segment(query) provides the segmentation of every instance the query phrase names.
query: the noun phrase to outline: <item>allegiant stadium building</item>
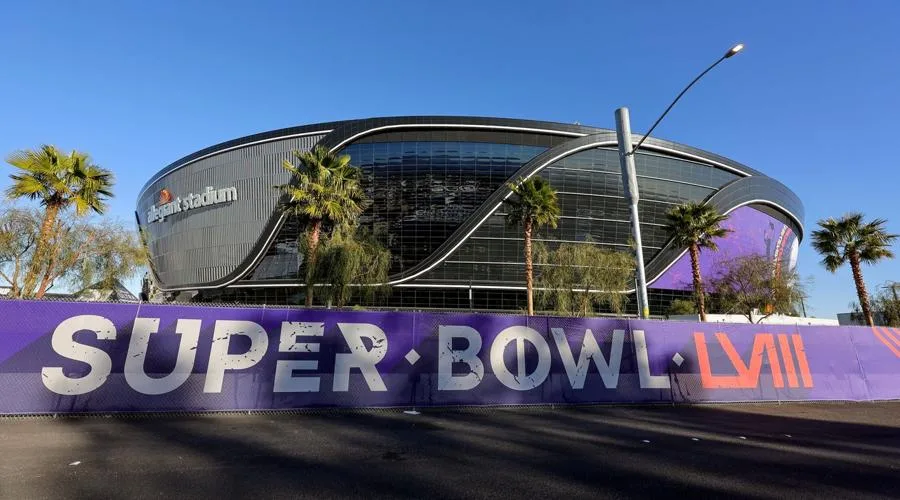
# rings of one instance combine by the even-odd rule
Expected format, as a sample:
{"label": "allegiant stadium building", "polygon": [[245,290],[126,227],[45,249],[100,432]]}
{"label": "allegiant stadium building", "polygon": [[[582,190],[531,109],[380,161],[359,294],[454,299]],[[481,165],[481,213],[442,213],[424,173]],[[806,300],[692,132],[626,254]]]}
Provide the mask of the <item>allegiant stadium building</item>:
{"label": "allegiant stadium building", "polygon": [[[566,242],[630,251],[631,230],[628,206],[624,200],[615,131],[578,125],[500,118],[420,116],[364,119],[300,126],[266,132],[217,144],[177,160],[152,177],[140,192],[136,215],[149,247],[154,281],[170,298],[179,295],[197,301],[266,304],[302,304],[303,257],[298,250],[298,236],[303,230],[297,220],[279,213],[279,192],[273,187],[290,181],[282,162],[294,152],[320,145],[349,156],[363,172],[363,185],[372,203],[359,222],[382,236],[391,253],[390,292],[375,305],[392,307],[520,311],[524,304],[524,262],[521,229],[507,226],[502,202],[509,193],[507,181],[536,175],[547,179],[557,191],[562,214],[557,228],[543,230],[536,236],[550,247]],[[715,275],[724,259],[760,253],[780,265],[794,266],[803,229],[803,206],[796,195],[779,182],[750,167],[704,150],[649,137],[635,156],[640,194],[639,210],[651,312],[661,314],[673,298],[688,296],[691,279],[689,260],[683,248],[673,246],[664,230],[667,210],[690,200],[708,202],[730,217],[725,225],[733,230],[719,242],[720,252],[703,254],[703,275]]]}

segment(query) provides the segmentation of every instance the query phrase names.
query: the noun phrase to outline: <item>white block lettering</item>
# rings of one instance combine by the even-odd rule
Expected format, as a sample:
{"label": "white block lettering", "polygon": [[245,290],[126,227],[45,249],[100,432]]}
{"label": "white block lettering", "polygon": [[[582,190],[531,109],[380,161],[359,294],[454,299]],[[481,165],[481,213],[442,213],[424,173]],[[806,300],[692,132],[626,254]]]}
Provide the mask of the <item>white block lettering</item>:
{"label": "white block lettering", "polygon": [[296,370],[315,371],[318,367],[318,360],[279,360],[276,364],[274,387],[273,391],[277,393],[288,392],[319,392],[320,386],[320,377],[294,377],[292,373]]}
{"label": "white block lettering", "polygon": [[[264,329],[256,323],[249,321],[217,320],[216,321],[204,389],[205,393],[217,393],[222,391],[225,370],[237,370],[250,368],[259,362],[265,354],[268,346],[268,336]],[[250,349],[242,354],[227,354],[232,336],[240,335],[248,337],[251,342]]]}
{"label": "white block lettering", "polygon": [[639,381],[641,389],[670,389],[670,384],[668,377],[664,375],[650,375],[649,357],[644,330],[633,330],[632,334],[634,341],[636,359],[639,373]]}
{"label": "white block lettering", "polygon": [[195,319],[178,319],[176,325],[176,332],[181,336],[175,365],[172,372],[162,377],[154,378],[147,375],[144,366],[151,334],[158,332],[160,320],[156,318],[136,318],[132,332],[124,368],[124,374],[126,382],[135,390],[143,394],[156,395],[167,393],[179,387],[187,380],[191,373],[194,365],[201,326],[201,320]]}
{"label": "white block lettering", "polygon": [[[388,391],[375,365],[382,360],[386,354],[388,341],[386,335],[378,326],[370,324],[338,323],[339,328],[351,352],[337,354],[335,358],[335,370],[333,382],[333,392],[345,392],[349,390],[350,369],[359,368],[371,391]],[[372,344],[372,349],[368,350],[363,342],[362,338],[368,338]]]}
{"label": "white block lettering", "polygon": [[[320,388],[320,377],[316,376],[304,377],[294,377],[292,373],[296,370],[314,371],[318,369],[318,360],[279,360],[276,364],[274,387],[274,392],[318,392]],[[321,345],[317,342],[302,343],[297,341],[298,336],[311,336],[322,337],[324,333],[324,323],[298,322],[282,322],[282,326],[279,345],[279,352],[301,352],[318,353]]]}
{"label": "white block lettering", "polygon": [[88,364],[90,368],[88,374],[80,378],[71,378],[66,376],[61,367],[42,367],[42,381],[49,390],[62,395],[78,395],[90,392],[100,387],[111,373],[112,361],[109,355],[103,350],[76,342],[73,336],[80,331],[93,331],[100,340],[114,340],[117,334],[114,324],[107,318],[95,315],[79,315],[67,319],[59,324],[52,335],[51,346],[56,353],[66,358]]}
{"label": "white block lettering", "polygon": [[[532,389],[541,385],[549,374],[551,362],[551,355],[549,346],[540,333],[530,327],[520,326],[514,326],[505,329],[498,334],[491,347],[490,359],[493,372],[500,382],[511,389],[522,391]],[[507,345],[514,340],[517,344],[517,375],[512,374],[507,367],[504,358],[504,352]],[[525,351],[524,341],[530,342],[536,349],[538,356],[538,363],[534,371],[530,374],[526,374]]]}
{"label": "white block lettering", "polygon": [[586,328],[577,363],[562,328],[552,328],[551,331],[572,388],[577,389],[583,389],[586,376],[592,360],[600,373],[604,386],[609,389],[617,387],[623,350],[625,330],[614,330],[613,334],[609,362],[604,356],[591,330]]}
{"label": "white block lettering", "polygon": [[[438,390],[443,391],[469,390],[479,385],[484,376],[484,366],[478,355],[482,346],[482,340],[479,332],[469,326],[446,326],[440,325],[439,334]],[[465,363],[470,371],[464,375],[453,376],[452,369],[454,363]],[[468,344],[466,348],[461,350],[453,350],[452,343],[454,338],[465,338]]]}

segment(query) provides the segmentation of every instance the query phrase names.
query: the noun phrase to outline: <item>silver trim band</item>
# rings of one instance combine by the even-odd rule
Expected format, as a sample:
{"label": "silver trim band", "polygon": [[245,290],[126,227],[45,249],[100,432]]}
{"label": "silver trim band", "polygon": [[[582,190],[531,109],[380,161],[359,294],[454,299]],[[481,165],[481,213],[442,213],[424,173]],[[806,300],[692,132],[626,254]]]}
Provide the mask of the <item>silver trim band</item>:
{"label": "silver trim band", "polygon": [[138,200],[140,200],[144,194],[150,187],[154,183],[162,179],[170,174],[198,161],[223,153],[237,149],[279,140],[316,135],[326,134],[331,132],[331,130],[319,131],[293,134],[255,141],[234,146],[212,152],[184,163],[163,174],[156,179],[147,183],[147,186],[138,194]]}
{"label": "silver trim band", "polygon": [[[756,199],[743,202],[728,210],[723,214],[726,215],[739,208],[753,204],[763,204],[771,206],[780,210],[789,215],[798,225],[802,231],[805,231],[802,224],[797,216],[777,203],[766,200]],[[654,277],[647,282],[648,286],[652,284],[656,281],[661,278],[663,274],[673,266],[687,253],[688,249],[684,249],[677,256]]]}
{"label": "silver trim band", "polygon": [[[503,130],[539,133],[577,138],[586,136],[590,134],[536,128],[499,125],[465,124],[417,124],[411,123],[380,126],[360,132],[343,140],[330,150],[336,151],[355,140],[361,137],[385,130],[411,128],[446,128]],[[167,288],[160,286],[161,291],[170,292],[215,289],[230,287],[256,286],[263,287],[267,285],[234,285],[254,267],[266,253],[284,222],[286,215],[281,214],[270,234],[266,236],[261,249],[243,270],[235,274],[235,278],[215,286],[206,285],[185,287]],[[386,283],[393,286],[413,286],[403,284],[420,276],[443,262],[465,242],[502,206],[503,201],[510,196],[510,192],[455,244],[429,266],[413,275]],[[732,172],[745,177],[751,177],[746,172],[718,161],[659,145],[645,143],[641,149],[661,152]],[[319,131],[279,136],[242,144],[219,150],[186,162],[149,183],[147,187],[140,192],[139,199],[143,196],[151,184],[180,169],[202,159],[239,148],[290,138],[329,133],[334,130]],[[546,161],[525,178],[529,178],[562,158],[590,149],[617,146],[616,140],[605,140],[590,143],[564,152]],[[775,207],[790,215],[794,220],[799,222],[796,216],[782,207],[772,202],[757,200],[756,203],[764,203]],[[684,252],[663,270],[665,271],[676,262]],[[282,284],[274,284],[271,286],[291,286]],[[659,201],[658,203],[671,204],[675,203]],[[584,194],[559,192],[561,194]],[[659,275],[650,282],[659,279]],[[509,287],[497,287],[504,290]]]}

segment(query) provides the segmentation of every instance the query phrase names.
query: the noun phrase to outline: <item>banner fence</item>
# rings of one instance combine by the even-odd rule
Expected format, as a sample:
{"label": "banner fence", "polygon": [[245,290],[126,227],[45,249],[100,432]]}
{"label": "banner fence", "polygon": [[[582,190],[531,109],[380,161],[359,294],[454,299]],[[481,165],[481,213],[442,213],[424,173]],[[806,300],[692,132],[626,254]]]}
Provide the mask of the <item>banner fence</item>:
{"label": "banner fence", "polygon": [[177,305],[44,302],[0,300],[0,414],[291,409],[322,407],[407,407],[473,405],[850,400],[855,401],[900,399],[900,330],[887,328],[728,324],[601,318],[571,318],[457,313],[370,312],[248,307],[217,308]]}

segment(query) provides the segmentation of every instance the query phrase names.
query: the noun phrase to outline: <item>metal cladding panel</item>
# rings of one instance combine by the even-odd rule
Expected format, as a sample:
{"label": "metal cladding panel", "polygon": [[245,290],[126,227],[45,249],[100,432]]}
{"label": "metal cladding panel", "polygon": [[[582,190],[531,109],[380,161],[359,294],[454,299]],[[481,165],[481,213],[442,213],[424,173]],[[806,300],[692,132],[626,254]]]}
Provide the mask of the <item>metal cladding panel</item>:
{"label": "metal cladding panel", "polygon": [[[265,237],[264,228],[276,209],[278,194],[273,186],[286,183],[290,177],[281,165],[293,150],[308,151],[325,134],[318,134],[272,141],[214,154],[176,168],[147,186],[138,203],[138,218],[147,238],[153,268],[159,279],[167,288],[201,285],[221,280],[232,274],[247,257],[259,239]],[[206,206],[168,215],[163,220],[148,222],[151,207],[160,205],[162,191],[166,190],[173,201],[183,200],[192,194],[201,194],[208,186],[215,190],[234,187],[237,193],[236,200]]]}
{"label": "metal cladding panel", "polygon": [[[357,143],[404,142],[492,142],[549,147],[514,173],[513,178],[531,175],[566,157],[591,149],[616,147],[614,131],[565,124],[480,117],[390,117],[317,124],[266,132],[222,143],[188,155],[164,168],[147,183],[138,203],[140,225],[147,231],[153,266],[164,291],[227,287],[242,278],[239,290],[251,290],[257,286],[297,286],[296,278],[281,274],[262,277],[250,273],[268,252],[278,256],[278,239],[289,236],[282,228],[276,209],[278,195],[272,186],[289,181],[280,165],[293,149],[307,150],[317,143],[340,151]],[[705,199],[723,211],[749,203],[802,232],[802,203],[785,186],[746,166],[703,150],[648,137],[638,157],[646,160],[642,179],[642,226],[657,255],[648,264],[648,274],[658,274],[678,257],[678,251],[660,233],[662,208],[685,199]],[[613,179],[619,171],[615,155],[606,162],[612,171],[583,180],[581,164],[557,168],[565,201],[574,207],[554,240],[575,240],[587,231],[604,241],[625,241],[630,234],[627,215],[620,213],[620,182]],[[447,237],[425,257],[417,255],[403,271],[390,277],[393,284],[432,285],[421,281],[436,278],[433,273],[452,264],[462,274],[457,278],[471,285],[473,276],[481,276],[493,286],[510,284],[504,279],[462,267],[482,262],[484,256],[469,255],[464,262],[451,262],[451,253],[462,258],[469,237],[479,235],[479,225],[491,226],[491,215],[509,191],[505,187],[496,190]],[[238,200],[169,215],[164,221],[148,223],[148,209],[157,203],[161,190],[167,189],[173,199],[208,188],[236,188]],[[501,241],[500,247],[486,250],[491,264],[519,269],[517,234],[486,239]],[[411,236],[433,238],[433,227],[425,226]],[[680,171],[667,163],[677,159]],[[402,165],[415,171],[423,165]],[[438,287],[455,277],[447,275]],[[293,244],[295,236],[281,243]],[[593,177],[604,178],[600,184]]]}

